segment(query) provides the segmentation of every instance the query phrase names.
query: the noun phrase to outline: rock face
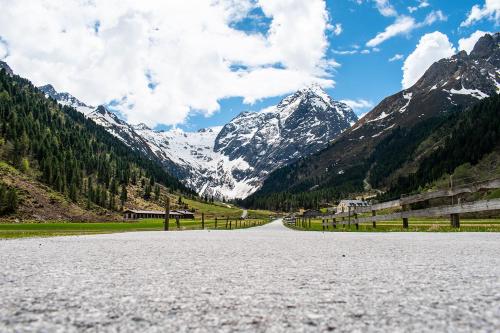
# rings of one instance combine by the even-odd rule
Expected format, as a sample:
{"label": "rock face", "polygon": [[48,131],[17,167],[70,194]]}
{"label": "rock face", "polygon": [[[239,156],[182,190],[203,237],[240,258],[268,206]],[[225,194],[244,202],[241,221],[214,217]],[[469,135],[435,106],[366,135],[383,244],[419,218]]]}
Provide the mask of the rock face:
{"label": "rock face", "polygon": [[349,106],[331,99],[319,86],[314,85],[303,89],[285,98],[277,105],[258,112],[244,112],[224,126],[205,129],[195,132],[186,132],[176,129],[168,131],[155,131],[142,124],[130,125],[102,106],[96,108],[89,106],[67,93],[58,93],[52,86],[48,85],[39,88],[49,97],[53,98],[62,104],[74,107],[130,146],[161,162],[170,172],[200,194],[223,198],[243,198],[257,190],[269,173],[278,168],[323,149],[337,136],[357,121],[357,117]]}
{"label": "rock face", "polygon": [[[243,158],[254,167],[262,164],[266,168],[270,163],[278,167],[288,163],[293,160],[323,148],[336,136],[356,122],[357,118],[350,107],[342,103],[334,101],[319,86],[313,86],[299,91],[283,100],[277,105],[257,113],[246,112],[234,119],[222,129],[216,140],[214,150],[220,152],[232,159]],[[270,170],[261,170],[265,172]]]}

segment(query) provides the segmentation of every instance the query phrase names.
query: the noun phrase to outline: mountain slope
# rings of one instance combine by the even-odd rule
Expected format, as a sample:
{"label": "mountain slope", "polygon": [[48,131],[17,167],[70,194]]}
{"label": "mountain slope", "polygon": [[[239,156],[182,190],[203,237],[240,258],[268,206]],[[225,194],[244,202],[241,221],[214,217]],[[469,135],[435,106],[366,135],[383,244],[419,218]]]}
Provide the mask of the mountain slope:
{"label": "mountain slope", "polygon": [[[90,111],[86,109],[82,111],[86,116],[105,128],[127,145],[148,155],[151,159],[159,161],[174,175],[202,195],[229,198],[243,198],[257,190],[269,173],[278,168],[324,148],[338,135],[350,127],[358,118],[347,105],[333,100],[318,86],[314,85],[303,89],[289,96],[277,105],[258,112],[244,112],[222,127],[210,128],[191,133],[175,129],[168,131],[155,131],[142,124],[134,126],[128,124],[102,106]],[[87,106],[68,94],[54,92],[50,85],[39,88],[47,95],[64,104],[82,108]]]}
{"label": "mountain slope", "polygon": [[[431,132],[438,127],[446,124],[444,120],[450,112],[464,110],[489,96],[493,96],[500,91],[500,34],[486,35],[479,40],[470,55],[462,52],[450,58],[440,60],[431,66],[417,83],[410,88],[385,99],[355,125],[337,138],[331,146],[317,154],[275,172],[269,176],[260,191],[246,201],[248,205],[265,202],[266,198],[283,196],[296,203],[299,197],[310,203],[343,197],[353,193],[360,193],[374,185],[381,186],[380,191],[392,186],[390,176],[405,164],[409,166],[402,174],[410,172],[418,166],[414,159],[423,158],[426,152],[433,150],[433,142],[425,142]],[[394,139],[393,134],[396,130],[402,137],[399,142],[405,143],[399,146],[387,144],[387,139]],[[394,157],[402,159],[389,168],[386,161]],[[419,150],[420,156],[413,154],[418,151],[420,143],[427,145],[423,152]],[[371,171],[376,172],[376,177],[371,176]],[[376,184],[369,183],[375,177]]]}
{"label": "mountain slope", "polygon": [[[28,183],[24,181],[16,181],[16,173],[9,171],[9,186],[25,185],[18,190],[26,192],[30,186],[38,186],[37,182],[47,185],[53,190],[61,194],[68,201],[86,208],[100,207],[113,211],[119,209],[119,187],[146,177],[172,189],[191,194],[181,183],[169,174],[157,163],[130,148],[100,126],[86,118],[83,114],[68,106],[61,106],[46,97],[28,81],[17,76],[11,76],[3,68],[0,72],[0,162],[12,166],[34,181]],[[44,190],[39,193],[50,193]]]}

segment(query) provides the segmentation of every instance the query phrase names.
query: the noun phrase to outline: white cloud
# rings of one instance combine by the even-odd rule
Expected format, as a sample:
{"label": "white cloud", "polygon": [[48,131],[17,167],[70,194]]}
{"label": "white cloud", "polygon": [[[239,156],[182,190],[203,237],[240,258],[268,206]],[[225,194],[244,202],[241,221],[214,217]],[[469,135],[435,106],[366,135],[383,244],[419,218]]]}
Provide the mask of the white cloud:
{"label": "white cloud", "polygon": [[[117,108],[131,123],[144,122],[150,125],[182,123],[192,111],[209,115],[219,110],[219,99],[240,95],[248,104],[263,98],[288,93],[306,84],[315,82],[327,87],[333,86],[330,71],[337,63],[325,57],[328,42],[325,33],[329,22],[324,0],[222,0],[206,1],[192,0],[176,1],[96,0],[92,1],[64,0],[37,1],[33,0],[20,1],[0,0],[0,37],[9,43],[9,53],[6,60],[16,72],[31,79],[37,85],[52,83],[57,89],[68,91],[84,101],[95,105],[115,100],[119,101]],[[237,30],[234,25],[256,7],[260,7],[265,16],[271,19],[269,30],[262,33],[250,33]]]}
{"label": "white cloud", "polygon": [[430,6],[429,2],[425,0],[420,0],[418,5],[416,6],[412,6],[408,7],[408,11],[411,13],[412,13],[418,10],[418,9],[425,8]]}
{"label": "white cloud", "polygon": [[374,47],[379,45],[385,41],[389,39],[398,35],[405,34],[415,29],[417,23],[414,18],[407,16],[401,16],[396,19],[396,22],[386,27],[385,31],[378,34],[366,44],[369,47]]}
{"label": "white cloud", "polygon": [[471,36],[467,38],[463,38],[458,41],[460,51],[464,50],[468,53],[470,53],[473,49],[478,40],[482,37],[487,34],[490,34],[490,32],[486,32],[478,30],[470,35]]}
{"label": "white cloud", "polygon": [[333,33],[337,36],[339,36],[343,31],[342,24],[338,23],[333,26]]}
{"label": "white cloud", "polygon": [[389,0],[374,0],[375,3],[377,8],[381,15],[388,17],[395,16],[399,15],[397,13],[397,12],[394,7],[390,4]]}
{"label": "white cloud", "polygon": [[455,54],[456,50],[451,43],[446,35],[437,31],[436,32],[425,34],[420,40],[414,51],[406,59],[403,66],[403,78],[402,83],[403,89],[409,88],[415,84],[433,63],[443,58],[449,57]]}
{"label": "white cloud", "polygon": [[396,54],[388,60],[390,61],[388,62],[392,62],[401,60],[405,57],[401,54]]}
{"label": "white cloud", "polygon": [[483,6],[478,5],[474,5],[471,9],[466,20],[461,23],[461,26],[464,27],[470,26],[479,21],[486,19],[494,21],[496,25],[500,24],[500,0],[486,0]]}
{"label": "white cloud", "polygon": [[375,7],[376,7],[380,14],[386,17],[397,16],[398,14],[396,10],[392,5],[389,0],[355,0],[355,2],[359,5],[363,4],[364,2],[367,3],[371,1],[375,2]]}
{"label": "white cloud", "polygon": [[362,99],[353,100],[349,99],[344,99],[346,100],[341,100],[341,102],[346,104],[356,111],[364,109],[369,109],[373,108],[374,104],[372,102]]}
{"label": "white cloud", "polygon": [[433,11],[428,14],[423,22],[418,23],[413,17],[409,16],[402,15],[397,17],[395,23],[392,24],[386,27],[384,31],[378,34],[366,44],[369,47],[374,47],[379,45],[389,39],[399,35],[404,35],[409,33],[414,30],[422,27],[431,25],[437,21],[444,21],[448,18],[440,11]]}
{"label": "white cloud", "polygon": [[433,11],[428,14],[425,19],[421,26],[427,26],[432,24],[436,22],[437,21],[445,21],[448,19],[447,18],[440,9],[439,11]]}
{"label": "white cloud", "polygon": [[356,50],[332,50],[332,53],[339,55],[351,55],[356,54],[359,52]]}

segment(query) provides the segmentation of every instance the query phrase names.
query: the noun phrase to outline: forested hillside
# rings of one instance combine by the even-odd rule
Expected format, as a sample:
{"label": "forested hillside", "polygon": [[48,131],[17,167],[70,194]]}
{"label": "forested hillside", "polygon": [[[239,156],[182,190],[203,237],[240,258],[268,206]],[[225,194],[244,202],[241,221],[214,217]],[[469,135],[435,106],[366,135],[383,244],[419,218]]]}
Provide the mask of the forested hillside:
{"label": "forested hillside", "polygon": [[[0,73],[0,162],[47,185],[76,203],[90,207],[96,205],[111,210],[118,210],[126,197],[126,185],[140,181],[145,178],[149,180],[144,189],[150,196],[156,182],[167,187],[172,191],[179,191],[188,194],[193,194],[176,179],[170,175],[157,163],[132,150],[100,126],[85,118],[83,114],[70,107],[63,107],[48,99],[29,82],[2,69]],[[0,213],[12,213],[17,205],[16,189],[14,185],[8,186],[0,182]]]}
{"label": "forested hillside", "polygon": [[[384,200],[396,198],[403,194],[417,191],[447,174],[452,174],[457,167],[465,165],[474,166],[489,154],[500,148],[500,98],[498,94],[479,102],[472,107],[464,111],[447,112],[419,123],[412,127],[397,127],[374,147],[373,152],[365,157],[359,156],[358,164],[334,174],[328,168],[322,173],[306,179],[300,179],[301,175],[315,162],[316,155],[277,171],[270,176],[260,191],[241,202],[245,206],[259,208],[285,210],[296,209],[300,207],[317,208],[320,203],[337,200],[361,194],[367,190],[367,185],[385,189],[384,193],[379,194],[379,199]],[[275,188],[283,188],[287,191],[274,192]]]}

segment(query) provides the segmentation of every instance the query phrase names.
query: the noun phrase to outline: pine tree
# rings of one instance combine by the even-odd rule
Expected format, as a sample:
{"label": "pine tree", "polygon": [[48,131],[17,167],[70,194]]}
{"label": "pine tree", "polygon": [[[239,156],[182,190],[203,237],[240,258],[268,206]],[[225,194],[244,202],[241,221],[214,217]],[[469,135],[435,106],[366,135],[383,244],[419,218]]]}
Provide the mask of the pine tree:
{"label": "pine tree", "polygon": [[160,187],[157,183],[154,187],[155,200],[158,201],[160,198]]}
{"label": "pine tree", "polygon": [[144,190],[144,194],[143,197],[145,200],[149,200],[151,197],[151,190],[152,190],[150,185],[148,184],[147,183]]}
{"label": "pine tree", "polygon": [[123,184],[121,190],[120,198],[121,206],[122,211],[124,206],[124,205],[128,198],[127,197],[127,188],[125,184]]}

